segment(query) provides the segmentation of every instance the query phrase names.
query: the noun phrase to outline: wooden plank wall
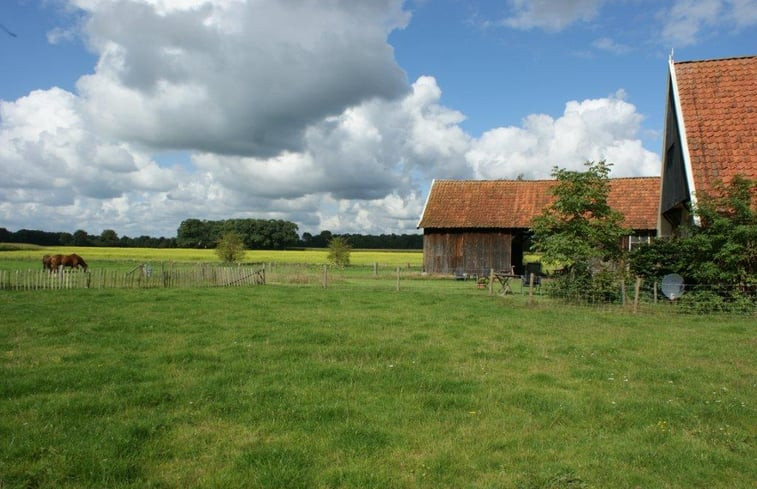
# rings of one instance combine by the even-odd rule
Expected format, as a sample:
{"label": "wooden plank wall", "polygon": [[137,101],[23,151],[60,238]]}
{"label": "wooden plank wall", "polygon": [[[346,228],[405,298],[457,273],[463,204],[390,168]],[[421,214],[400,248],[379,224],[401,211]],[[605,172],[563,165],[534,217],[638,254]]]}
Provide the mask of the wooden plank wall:
{"label": "wooden plank wall", "polygon": [[502,230],[485,231],[477,230],[425,230],[424,235],[424,269],[427,273],[450,274],[461,272],[472,274],[488,274],[489,269],[502,270],[510,270],[512,263],[512,244],[513,236],[510,232]]}

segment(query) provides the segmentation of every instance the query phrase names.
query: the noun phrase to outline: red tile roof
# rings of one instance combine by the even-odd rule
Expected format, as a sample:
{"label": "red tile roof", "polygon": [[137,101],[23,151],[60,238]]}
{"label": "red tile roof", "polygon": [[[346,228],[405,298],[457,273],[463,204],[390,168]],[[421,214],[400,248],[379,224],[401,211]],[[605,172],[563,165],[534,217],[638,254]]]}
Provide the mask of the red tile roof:
{"label": "red tile roof", "polygon": [[752,179],[757,179],[757,56],[748,57],[674,63],[676,85],[685,129],[693,178],[696,192],[709,191],[716,180],[727,182],[737,173]]}
{"label": "red tile roof", "polygon": [[[520,181],[508,180],[434,180],[418,228],[529,228],[532,218],[540,214],[554,199],[549,190],[556,184],[555,180]],[[657,226],[660,177],[611,179],[608,204],[625,215],[625,225],[636,230],[654,230]]]}

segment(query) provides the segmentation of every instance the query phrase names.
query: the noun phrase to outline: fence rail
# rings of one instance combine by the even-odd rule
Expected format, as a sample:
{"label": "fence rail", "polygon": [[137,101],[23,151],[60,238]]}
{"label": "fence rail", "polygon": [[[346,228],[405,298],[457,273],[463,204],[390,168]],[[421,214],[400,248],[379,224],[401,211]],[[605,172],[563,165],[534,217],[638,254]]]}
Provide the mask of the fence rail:
{"label": "fence rail", "polygon": [[0,289],[9,290],[51,290],[89,288],[163,288],[217,287],[261,285],[266,283],[265,269],[244,266],[222,267],[199,266],[188,268],[181,268],[170,266],[161,266],[157,270],[145,265],[141,265],[127,272],[118,270],[98,269],[85,272],[80,270],[63,270],[52,272],[41,270],[18,270],[12,271],[0,270]]}

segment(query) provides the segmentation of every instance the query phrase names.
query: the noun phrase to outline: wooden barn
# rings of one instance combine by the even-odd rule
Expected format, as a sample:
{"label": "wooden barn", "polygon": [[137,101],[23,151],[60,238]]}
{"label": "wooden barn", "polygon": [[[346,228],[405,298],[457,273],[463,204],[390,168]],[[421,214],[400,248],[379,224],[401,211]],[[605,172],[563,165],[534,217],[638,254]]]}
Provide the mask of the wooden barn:
{"label": "wooden barn", "polygon": [[[532,219],[541,213],[553,200],[550,190],[555,184],[554,180],[523,181],[518,180],[433,180],[418,228],[424,229],[424,270],[429,273],[450,274],[454,273],[485,274],[491,269],[508,271],[514,266],[516,273],[523,273],[523,251]],[[634,236],[629,236],[624,245],[631,246],[634,242],[650,240],[656,234],[659,198],[660,181],[658,177],[611,179],[608,203],[625,216],[625,226],[634,230]]]}
{"label": "wooden barn", "polygon": [[690,207],[696,205],[698,192],[711,192],[715,181],[727,182],[737,174],[757,180],[757,56],[735,58],[680,62],[669,61],[666,125],[662,158],[662,187],[660,193],[660,226],[657,233],[662,236],[675,234],[679,224],[687,222],[699,225],[689,211]]}

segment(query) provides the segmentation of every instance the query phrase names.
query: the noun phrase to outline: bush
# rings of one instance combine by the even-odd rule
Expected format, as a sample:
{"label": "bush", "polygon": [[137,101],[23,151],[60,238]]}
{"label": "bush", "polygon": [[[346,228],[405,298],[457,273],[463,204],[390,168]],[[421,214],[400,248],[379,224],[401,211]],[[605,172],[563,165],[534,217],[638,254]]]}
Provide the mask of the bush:
{"label": "bush", "polygon": [[242,236],[238,233],[231,231],[224,234],[216,246],[216,253],[221,260],[226,263],[232,263],[241,261],[244,258],[245,250]]}
{"label": "bush", "polygon": [[332,263],[340,268],[350,265],[350,259],[351,247],[345,237],[333,237],[329,243],[327,259]]}
{"label": "bush", "polygon": [[553,297],[563,299],[571,302],[590,303],[609,303],[621,300],[620,294],[621,282],[624,278],[622,273],[609,266],[598,266],[593,269],[585,266],[576,265],[568,271],[554,276],[545,289],[547,294]]}
{"label": "bush", "polygon": [[713,194],[701,194],[698,206],[694,211],[701,221],[701,226],[689,226],[677,237],[656,240],[649,245],[636,248],[628,255],[632,273],[650,280],[660,280],[665,274],[676,273],[683,277],[689,291],[681,300],[682,308],[694,313],[718,311],[743,312],[755,309],[757,282],[757,216],[755,209],[754,197],[757,184],[753,181],[736,176],[728,185],[716,184]]}

